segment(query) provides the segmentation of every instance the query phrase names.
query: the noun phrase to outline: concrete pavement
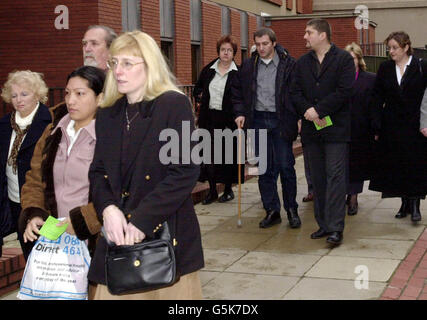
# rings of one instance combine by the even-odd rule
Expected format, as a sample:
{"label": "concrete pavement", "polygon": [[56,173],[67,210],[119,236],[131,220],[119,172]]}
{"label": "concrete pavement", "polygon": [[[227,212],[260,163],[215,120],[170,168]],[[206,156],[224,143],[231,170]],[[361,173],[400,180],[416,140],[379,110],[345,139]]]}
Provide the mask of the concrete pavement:
{"label": "concrete pavement", "polygon": [[[324,239],[312,240],[309,235],[318,229],[313,212],[313,202],[303,203],[302,198],[307,191],[304,169],[303,156],[296,158],[296,167],[298,183],[298,193],[297,198],[302,225],[301,229],[289,229],[286,214],[282,208],[282,223],[268,229],[259,229],[258,224],[265,214],[261,203],[256,177],[242,185],[242,228],[237,228],[237,187],[233,188],[236,196],[234,200],[223,204],[217,202],[206,206],[199,204],[195,206],[202,232],[202,239],[205,257],[205,267],[201,272],[204,299],[271,299],[275,300],[304,299],[350,299],[354,300],[411,298],[410,293],[414,291],[410,285],[412,280],[420,290],[412,295],[413,299],[426,299],[425,273],[427,269],[426,259],[427,237],[427,201],[420,202],[423,220],[416,224],[411,223],[409,216],[401,221],[393,218],[400,205],[400,199],[381,199],[380,194],[367,190],[368,183],[365,183],[364,191],[359,197],[359,213],[355,216],[347,216],[343,243],[338,247],[332,248]],[[10,237],[5,247],[14,247],[20,245]],[[1,299],[15,299],[16,291],[0,298]],[[407,277],[406,282],[400,278],[402,267]],[[409,270],[408,258],[413,268]],[[280,195],[281,191],[279,182],[278,189]],[[394,289],[399,286],[399,293]]]}

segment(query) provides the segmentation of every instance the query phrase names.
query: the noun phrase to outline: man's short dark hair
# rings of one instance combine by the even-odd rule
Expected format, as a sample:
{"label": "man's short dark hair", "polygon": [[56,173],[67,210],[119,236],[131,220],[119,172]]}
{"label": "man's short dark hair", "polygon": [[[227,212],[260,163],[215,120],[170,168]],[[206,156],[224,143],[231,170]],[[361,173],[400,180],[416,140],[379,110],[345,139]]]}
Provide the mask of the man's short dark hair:
{"label": "man's short dark hair", "polygon": [[263,27],[263,28],[258,29],[253,35],[254,42],[256,37],[261,37],[265,35],[268,35],[272,43],[277,42],[277,38],[275,33],[272,29]]}
{"label": "man's short dark hair", "polygon": [[316,18],[312,19],[307,22],[307,26],[313,27],[314,29],[320,33],[325,32],[327,37],[327,39],[330,43],[331,41],[331,29],[330,25],[325,19],[319,18]]}
{"label": "man's short dark hair", "polygon": [[103,29],[107,34],[107,35],[105,39],[107,48],[109,48],[112,42],[117,36],[117,35],[113,29],[107,26],[101,25],[90,25],[86,31],[86,32],[92,29],[98,29],[96,28]]}

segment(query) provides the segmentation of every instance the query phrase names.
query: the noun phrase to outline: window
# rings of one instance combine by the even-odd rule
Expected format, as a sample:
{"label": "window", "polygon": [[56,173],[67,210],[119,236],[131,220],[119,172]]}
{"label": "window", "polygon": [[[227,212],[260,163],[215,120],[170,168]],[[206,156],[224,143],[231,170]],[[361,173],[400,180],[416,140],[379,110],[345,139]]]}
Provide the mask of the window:
{"label": "window", "polygon": [[174,72],[174,56],[173,43],[172,41],[162,40],[161,41],[161,50],[168,63],[169,67],[172,72]]}
{"label": "window", "polygon": [[174,10],[173,1],[171,0],[161,0],[160,3],[160,34],[161,38],[171,39],[171,41],[174,37]]}
{"label": "window", "polygon": [[137,29],[141,30],[141,20],[140,5],[140,1],[136,0],[122,0],[122,28],[123,32],[137,30]]}
{"label": "window", "polygon": [[196,83],[198,78],[201,71],[201,52],[200,45],[192,44],[191,47],[191,53],[192,73],[192,83],[194,84]]}
{"label": "window", "polygon": [[222,35],[227,35],[231,34],[231,26],[230,13],[230,9],[227,7],[222,7]]}
{"label": "window", "polygon": [[191,0],[191,14],[190,18],[191,22],[191,39],[192,43],[196,42],[200,44],[202,37],[201,32],[202,28],[201,17],[202,13],[201,12],[201,4],[200,0]]}
{"label": "window", "polygon": [[247,51],[249,45],[248,42],[248,31],[249,33],[248,24],[248,16],[246,12],[241,12],[240,15],[240,19],[241,23],[240,24],[241,46],[242,50],[246,50]]}

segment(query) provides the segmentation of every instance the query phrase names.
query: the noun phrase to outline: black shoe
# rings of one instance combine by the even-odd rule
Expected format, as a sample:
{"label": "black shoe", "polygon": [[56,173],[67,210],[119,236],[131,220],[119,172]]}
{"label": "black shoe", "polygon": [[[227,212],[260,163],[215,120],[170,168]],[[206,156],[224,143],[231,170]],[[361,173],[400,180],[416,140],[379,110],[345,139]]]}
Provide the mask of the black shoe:
{"label": "black shoe", "polygon": [[409,199],[405,198],[401,198],[402,200],[402,204],[398,212],[395,216],[395,218],[400,219],[406,217],[409,212]]}
{"label": "black shoe", "polygon": [[358,211],[358,203],[354,204],[356,205],[349,205],[348,208],[347,214],[350,216],[356,215]]}
{"label": "black shoe", "polygon": [[299,228],[301,225],[301,221],[298,215],[298,212],[297,208],[291,208],[287,211],[287,215],[289,223],[291,228]]}
{"label": "black shoe", "polygon": [[313,201],[314,197],[313,193],[309,193],[304,197],[303,197],[302,201],[304,202],[308,202]]}
{"label": "black shoe", "polygon": [[326,240],[327,242],[332,244],[337,245],[341,244],[342,240],[343,240],[343,236],[342,232],[332,232],[328,238]]}
{"label": "black shoe", "polygon": [[205,205],[210,204],[216,200],[217,198],[218,200],[218,195],[216,191],[215,193],[209,192],[206,198],[202,201],[202,205]]}
{"label": "black shoe", "polygon": [[311,239],[319,239],[326,236],[330,234],[330,233],[326,231],[321,228],[319,230],[311,234]]}
{"label": "black shoe", "polygon": [[420,199],[410,199],[409,202],[409,209],[411,216],[411,221],[416,222],[421,220],[420,205]]}
{"label": "black shoe", "polygon": [[282,221],[280,216],[280,212],[278,211],[272,210],[268,210],[266,216],[259,224],[259,227],[262,228],[268,228],[276,224],[278,224]]}
{"label": "black shoe", "polygon": [[222,203],[225,202],[229,201],[234,199],[234,194],[232,190],[228,192],[224,192],[222,196],[220,198],[219,196],[218,202]]}

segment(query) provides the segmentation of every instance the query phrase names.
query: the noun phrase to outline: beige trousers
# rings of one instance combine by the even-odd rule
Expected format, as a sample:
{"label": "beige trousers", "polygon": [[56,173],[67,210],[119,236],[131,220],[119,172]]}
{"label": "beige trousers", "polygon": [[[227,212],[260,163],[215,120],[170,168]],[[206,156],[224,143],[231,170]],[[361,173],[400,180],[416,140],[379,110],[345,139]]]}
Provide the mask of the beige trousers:
{"label": "beige trousers", "polygon": [[109,293],[107,286],[98,284],[99,285],[89,287],[89,299],[98,300],[202,300],[202,295],[201,284],[198,271],[182,276],[179,281],[172,286],[141,293],[122,295],[113,295]]}

